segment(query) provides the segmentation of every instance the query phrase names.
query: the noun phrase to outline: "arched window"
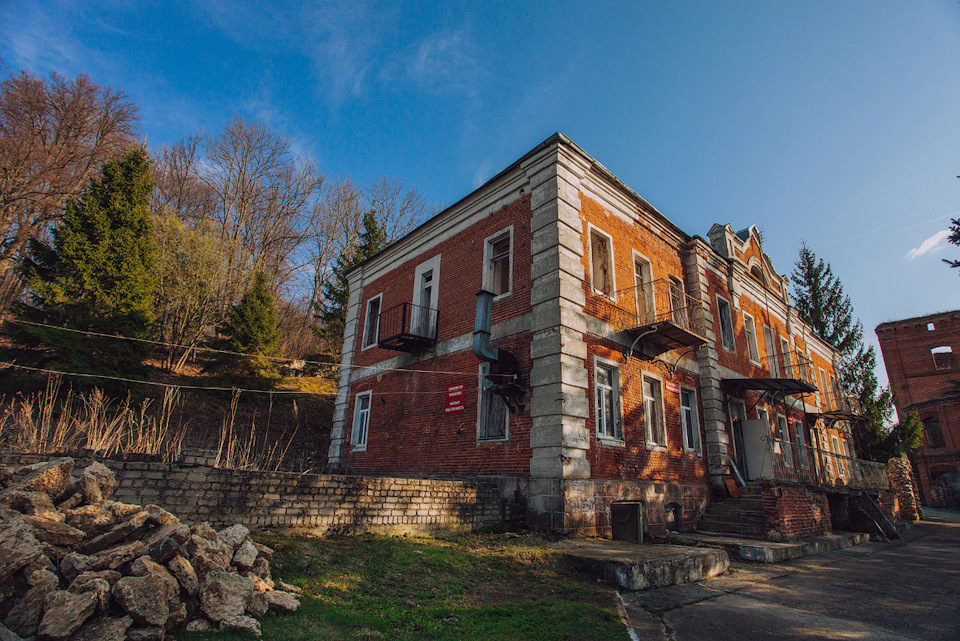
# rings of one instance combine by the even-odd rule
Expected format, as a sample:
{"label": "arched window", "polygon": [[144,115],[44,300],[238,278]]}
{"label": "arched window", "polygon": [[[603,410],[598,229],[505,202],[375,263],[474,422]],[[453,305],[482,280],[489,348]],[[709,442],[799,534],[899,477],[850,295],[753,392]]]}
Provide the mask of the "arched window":
{"label": "arched window", "polygon": [[939,419],[935,417],[931,417],[923,420],[928,448],[936,449],[945,447],[945,442]]}

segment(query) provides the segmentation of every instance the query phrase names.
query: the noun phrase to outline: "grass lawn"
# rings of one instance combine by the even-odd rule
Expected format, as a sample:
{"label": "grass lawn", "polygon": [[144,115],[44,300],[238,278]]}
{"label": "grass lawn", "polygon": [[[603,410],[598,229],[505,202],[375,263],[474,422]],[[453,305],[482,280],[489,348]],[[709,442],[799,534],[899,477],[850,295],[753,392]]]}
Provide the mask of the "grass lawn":
{"label": "grass lawn", "polygon": [[[537,535],[471,534],[445,538],[421,538],[364,536],[299,539],[257,536],[257,540],[272,546],[278,552],[272,564],[273,576],[303,588],[302,608],[295,614],[266,616],[261,619],[263,638],[271,641],[316,640],[498,640],[627,640],[627,633],[618,615],[613,588],[567,568],[556,553],[546,548],[547,540]],[[245,638],[221,633],[193,634],[180,632],[179,640]]]}

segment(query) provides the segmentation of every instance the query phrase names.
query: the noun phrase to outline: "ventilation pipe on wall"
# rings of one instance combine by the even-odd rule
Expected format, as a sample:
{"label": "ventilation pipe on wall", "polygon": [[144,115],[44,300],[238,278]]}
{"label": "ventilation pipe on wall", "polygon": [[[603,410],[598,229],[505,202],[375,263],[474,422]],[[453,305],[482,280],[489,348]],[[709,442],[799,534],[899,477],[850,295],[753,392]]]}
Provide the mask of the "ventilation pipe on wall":
{"label": "ventilation pipe on wall", "polygon": [[473,352],[480,360],[490,363],[490,369],[487,379],[493,383],[493,391],[504,399],[513,414],[522,410],[525,391],[521,382],[521,375],[519,362],[513,354],[505,350],[492,348],[490,344],[493,293],[482,289],[477,295],[475,330],[473,336]]}

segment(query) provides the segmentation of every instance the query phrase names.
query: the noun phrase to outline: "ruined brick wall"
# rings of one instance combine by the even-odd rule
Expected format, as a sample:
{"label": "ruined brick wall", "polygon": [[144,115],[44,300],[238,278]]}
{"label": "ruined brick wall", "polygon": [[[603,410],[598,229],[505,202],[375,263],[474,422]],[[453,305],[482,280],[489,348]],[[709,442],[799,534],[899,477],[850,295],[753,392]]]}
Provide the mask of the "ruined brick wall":
{"label": "ruined brick wall", "polygon": [[776,485],[764,484],[762,492],[762,502],[768,530],[767,538],[790,541],[827,534],[831,531],[831,513],[826,493],[815,491],[800,485]]}
{"label": "ruined brick wall", "polygon": [[907,521],[915,521],[920,520],[919,505],[919,500],[914,491],[915,484],[909,460],[902,458],[892,458],[888,461],[886,473],[890,484],[890,488],[896,498],[897,512],[894,516],[900,520]]}
{"label": "ruined brick wall", "polygon": [[[462,531],[502,521],[502,504],[496,484],[455,481],[231,470],[200,465],[100,460],[116,473],[119,486],[112,499],[127,503],[159,505],[188,523],[207,521],[216,528],[241,523],[252,529],[302,529],[314,534],[335,533],[427,534],[439,532]],[[49,455],[3,455],[0,461],[11,466],[24,465],[50,459]]]}

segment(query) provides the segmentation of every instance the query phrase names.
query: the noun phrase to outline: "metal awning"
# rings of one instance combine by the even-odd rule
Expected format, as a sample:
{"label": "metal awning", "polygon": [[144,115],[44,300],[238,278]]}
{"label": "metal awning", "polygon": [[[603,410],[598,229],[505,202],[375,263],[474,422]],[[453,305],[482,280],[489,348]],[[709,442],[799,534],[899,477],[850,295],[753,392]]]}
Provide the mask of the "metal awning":
{"label": "metal awning", "polygon": [[727,393],[733,396],[741,396],[744,391],[773,392],[781,392],[787,395],[813,393],[818,391],[816,387],[802,380],[790,378],[749,378],[735,379],[730,378],[722,380],[722,386]]}
{"label": "metal awning", "polygon": [[838,410],[819,413],[808,413],[807,416],[808,421],[812,424],[816,422],[820,418],[824,418],[829,420],[862,421],[866,420],[866,417],[860,414],[857,414],[851,411]]}

